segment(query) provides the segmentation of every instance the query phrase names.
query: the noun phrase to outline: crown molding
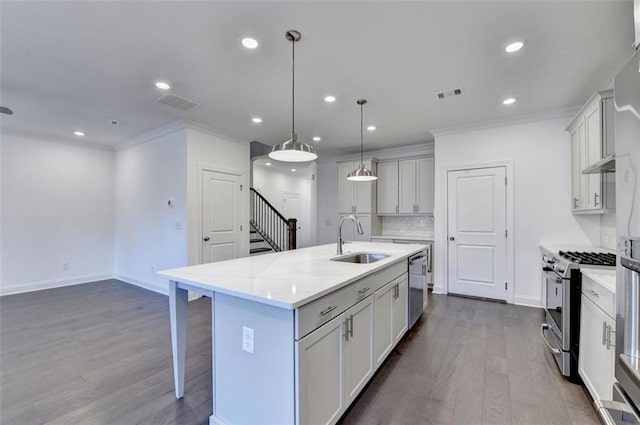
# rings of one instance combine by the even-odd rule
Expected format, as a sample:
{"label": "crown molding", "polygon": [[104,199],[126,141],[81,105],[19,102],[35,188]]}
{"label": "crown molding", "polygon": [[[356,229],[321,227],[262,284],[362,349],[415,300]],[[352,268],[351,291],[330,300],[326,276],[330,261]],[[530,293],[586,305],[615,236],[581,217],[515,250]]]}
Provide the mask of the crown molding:
{"label": "crown molding", "polygon": [[431,132],[435,138],[450,135],[475,131],[516,125],[540,121],[574,117],[582,106],[576,106],[537,113],[480,122],[476,122],[463,125],[435,130]]}
{"label": "crown molding", "polygon": [[[380,160],[392,159],[424,155],[434,155],[434,142],[432,141],[406,146],[394,147],[369,151],[365,151],[363,156],[368,159],[373,158]],[[354,160],[360,160],[360,152],[355,153],[340,155],[334,155],[323,157],[321,161],[316,160],[316,162],[321,164],[326,163],[331,163]]]}
{"label": "crown molding", "polygon": [[224,132],[219,130],[194,121],[188,120],[183,120],[187,128],[202,132],[221,139],[237,143],[244,145],[249,145],[251,142],[251,140],[244,140],[232,134]]}
{"label": "crown molding", "polygon": [[113,147],[113,151],[119,151],[130,148],[137,145],[174,133],[182,130],[186,130],[187,126],[185,120],[179,120],[166,125],[165,125],[136,137],[134,139],[118,144]]}

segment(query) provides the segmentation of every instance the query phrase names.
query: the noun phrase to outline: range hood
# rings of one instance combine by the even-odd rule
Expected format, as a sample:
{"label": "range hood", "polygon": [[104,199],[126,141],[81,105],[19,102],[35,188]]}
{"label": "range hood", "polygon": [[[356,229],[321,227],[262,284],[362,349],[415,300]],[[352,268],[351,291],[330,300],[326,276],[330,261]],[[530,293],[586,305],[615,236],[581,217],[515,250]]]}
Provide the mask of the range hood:
{"label": "range hood", "polygon": [[598,174],[604,172],[615,172],[615,155],[611,154],[598,162],[582,170],[582,174]]}

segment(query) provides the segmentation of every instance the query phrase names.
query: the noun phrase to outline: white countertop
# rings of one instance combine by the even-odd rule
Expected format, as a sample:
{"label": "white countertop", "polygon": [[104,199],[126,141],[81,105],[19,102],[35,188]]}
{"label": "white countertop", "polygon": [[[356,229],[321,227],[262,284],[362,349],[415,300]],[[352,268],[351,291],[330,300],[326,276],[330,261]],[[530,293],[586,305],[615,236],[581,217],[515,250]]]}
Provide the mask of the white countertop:
{"label": "white countertop", "polygon": [[390,254],[390,257],[370,264],[359,264],[331,261],[336,256],[336,243],[295,250],[242,258],[193,266],[160,271],[156,275],[172,280],[192,285],[199,288],[236,296],[254,301],[289,309],[295,309],[396,262],[403,261],[409,256],[424,249],[424,245],[354,242],[343,245],[344,254],[362,252]]}
{"label": "white countertop", "polygon": [[433,235],[372,235],[371,238],[388,239],[392,239],[418,241],[434,241]]}
{"label": "white countertop", "polygon": [[588,277],[603,286],[614,294],[616,293],[616,268],[608,269],[598,268],[594,268],[586,266],[581,266],[580,269],[583,275]]}

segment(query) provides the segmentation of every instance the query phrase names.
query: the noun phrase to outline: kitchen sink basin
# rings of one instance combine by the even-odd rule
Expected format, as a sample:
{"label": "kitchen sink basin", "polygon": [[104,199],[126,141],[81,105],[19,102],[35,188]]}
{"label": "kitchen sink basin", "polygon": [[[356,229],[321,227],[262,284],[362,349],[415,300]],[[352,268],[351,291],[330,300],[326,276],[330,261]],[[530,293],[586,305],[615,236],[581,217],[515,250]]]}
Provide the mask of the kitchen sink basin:
{"label": "kitchen sink basin", "polygon": [[330,259],[333,261],[353,263],[362,264],[370,264],[389,257],[390,255],[385,254],[373,253],[356,253],[348,255],[334,258]]}

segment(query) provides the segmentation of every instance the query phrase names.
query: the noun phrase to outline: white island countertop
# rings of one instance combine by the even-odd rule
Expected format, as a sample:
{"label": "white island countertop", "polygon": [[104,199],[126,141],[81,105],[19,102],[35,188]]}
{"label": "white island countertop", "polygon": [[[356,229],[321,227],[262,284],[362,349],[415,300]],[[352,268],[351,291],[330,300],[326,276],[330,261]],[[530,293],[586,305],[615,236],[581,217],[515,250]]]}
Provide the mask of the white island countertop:
{"label": "white island countertop", "polygon": [[407,257],[424,249],[424,245],[355,242],[343,244],[344,255],[362,252],[388,254],[389,257],[370,264],[356,264],[329,260],[336,257],[336,243],[307,248],[249,257],[160,271],[156,275],[172,280],[215,292],[219,292],[262,303],[289,309],[295,309],[390,265],[401,261],[405,261]]}

